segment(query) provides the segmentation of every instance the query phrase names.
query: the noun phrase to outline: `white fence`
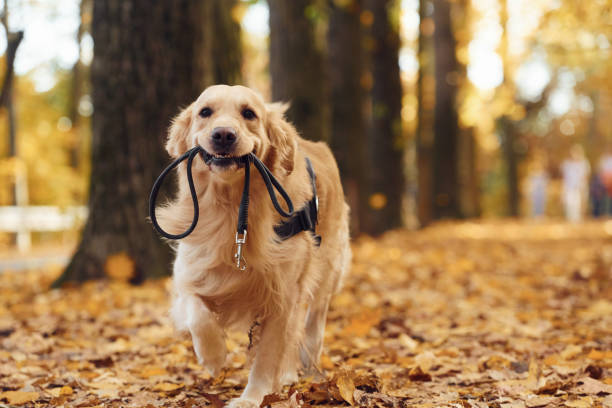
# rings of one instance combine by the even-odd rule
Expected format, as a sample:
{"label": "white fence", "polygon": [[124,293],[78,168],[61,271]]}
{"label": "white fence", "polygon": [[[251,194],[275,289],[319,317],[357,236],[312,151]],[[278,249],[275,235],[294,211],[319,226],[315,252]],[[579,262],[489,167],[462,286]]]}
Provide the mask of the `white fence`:
{"label": "white fence", "polygon": [[35,231],[46,232],[50,232],[65,231],[77,228],[83,225],[87,217],[87,207],[81,206],[76,206],[63,208],[51,206],[0,206],[0,232],[17,233],[17,246],[20,251],[27,251],[31,246],[31,232]]}

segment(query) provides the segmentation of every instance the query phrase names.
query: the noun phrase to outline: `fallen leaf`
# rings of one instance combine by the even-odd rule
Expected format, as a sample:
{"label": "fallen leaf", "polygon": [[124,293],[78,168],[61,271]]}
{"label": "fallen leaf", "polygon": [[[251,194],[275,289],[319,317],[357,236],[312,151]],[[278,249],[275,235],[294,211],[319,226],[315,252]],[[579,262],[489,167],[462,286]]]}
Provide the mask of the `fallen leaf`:
{"label": "fallen leaf", "polygon": [[576,382],[577,384],[576,390],[580,393],[587,394],[591,394],[595,395],[601,393],[612,394],[612,385],[609,385],[589,377],[585,377]]}
{"label": "fallen leaf", "polygon": [[336,377],[336,384],[343,399],[351,405],[354,405],[354,399],[353,395],[355,390],[355,385],[352,377],[349,372],[345,371]]}
{"label": "fallen leaf", "polygon": [[182,383],[178,384],[166,382],[156,384],[153,388],[153,390],[156,391],[168,392],[177,390],[182,388],[185,386]]}
{"label": "fallen leaf", "polygon": [[35,401],[40,397],[38,392],[11,391],[7,391],[0,394],[0,400],[5,399],[9,404],[22,405],[31,402]]}
{"label": "fallen leaf", "polygon": [[47,391],[50,393],[55,397],[65,396],[74,394],[73,393],[73,389],[69,386],[65,386],[61,387],[58,387],[50,389]]}
{"label": "fallen leaf", "polygon": [[424,382],[431,381],[432,379],[431,375],[429,373],[425,373],[421,368],[420,366],[416,366],[411,369],[408,373],[408,378],[412,381],[419,381]]}

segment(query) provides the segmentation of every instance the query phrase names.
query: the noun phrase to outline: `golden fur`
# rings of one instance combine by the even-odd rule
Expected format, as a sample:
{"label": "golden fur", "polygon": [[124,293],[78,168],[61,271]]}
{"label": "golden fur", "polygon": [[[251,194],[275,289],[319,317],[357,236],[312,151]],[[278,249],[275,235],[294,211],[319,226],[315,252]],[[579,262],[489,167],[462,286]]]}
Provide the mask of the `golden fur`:
{"label": "golden fur", "polygon": [[[224,330],[230,326],[248,328],[257,320],[261,325],[248,383],[241,397],[230,402],[230,407],[258,407],[264,396],[297,379],[300,357],[304,370],[317,369],[322,347],[326,315],[331,296],[338,290],[351,258],[348,228],[348,207],[345,203],[337,166],[328,145],[304,140],[284,118],[286,104],[265,104],[260,96],[247,87],[219,85],[207,88],[198,99],[176,117],[170,129],[166,147],[171,156],[177,157],[198,143],[211,153],[211,132],[218,127],[232,127],[236,132],[235,157],[253,151],[269,168],[289,194],[297,210],[301,208],[312,198],[312,189],[304,158],[310,158],[316,173],[320,213],[316,232],[322,236],[321,246],[317,248],[310,233],[304,232],[281,242],[272,228],[282,220],[274,209],[259,173],[252,169],[248,235],[244,255],[248,264],[247,270],[241,271],[235,267],[233,256],[237,215],[244,179],[244,171],[233,164],[226,168],[206,164],[198,158],[194,161],[193,172],[200,205],[199,223],[193,233],[177,243],[173,277],[174,296],[171,314],[177,328],[190,331],[198,360],[215,375],[226,360]],[[162,227],[171,233],[183,232],[191,223],[192,205],[186,181],[185,168],[183,164],[179,168],[179,188],[175,200],[158,209],[158,218]],[[249,121],[241,113],[248,107],[257,116]],[[198,115],[204,107],[211,108],[213,115],[204,118]]]}

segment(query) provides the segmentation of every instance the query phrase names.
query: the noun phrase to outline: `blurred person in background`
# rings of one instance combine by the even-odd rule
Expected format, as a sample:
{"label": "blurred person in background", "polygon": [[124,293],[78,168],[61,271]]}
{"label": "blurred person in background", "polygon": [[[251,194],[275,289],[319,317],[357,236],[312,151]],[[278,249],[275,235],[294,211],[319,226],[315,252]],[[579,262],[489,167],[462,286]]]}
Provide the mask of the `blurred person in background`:
{"label": "blurred person in background", "polygon": [[528,178],[528,195],[530,203],[531,215],[534,218],[540,218],[545,216],[546,209],[548,182],[549,184],[549,176],[546,167],[546,159],[540,154],[536,154],[530,166]]}
{"label": "blurred person in background", "polygon": [[601,206],[601,215],[612,215],[612,148],[608,146],[605,152],[600,159],[598,173],[598,177],[603,187],[603,196]]}
{"label": "blurred person in background", "polygon": [[563,181],[562,199],[565,212],[566,219],[572,222],[577,222],[582,219],[583,211],[583,202],[587,188],[587,182],[590,170],[590,167],[585,157],[583,148],[579,145],[575,145],[571,148],[569,157],[561,163],[561,170]]}
{"label": "blurred person in background", "polygon": [[608,194],[600,172],[595,172],[591,177],[589,188],[589,197],[591,213],[593,217],[597,218],[602,216],[606,214],[606,210],[608,198]]}

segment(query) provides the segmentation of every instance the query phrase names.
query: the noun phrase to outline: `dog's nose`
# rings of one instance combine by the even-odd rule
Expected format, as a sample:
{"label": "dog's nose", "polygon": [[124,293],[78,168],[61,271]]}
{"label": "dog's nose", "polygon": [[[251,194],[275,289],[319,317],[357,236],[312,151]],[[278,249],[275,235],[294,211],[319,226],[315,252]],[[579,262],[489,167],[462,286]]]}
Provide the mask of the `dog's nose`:
{"label": "dog's nose", "polygon": [[212,135],[211,135],[213,147],[217,150],[226,150],[230,147],[235,143],[237,137],[236,132],[233,128],[229,127],[218,127],[213,129]]}

